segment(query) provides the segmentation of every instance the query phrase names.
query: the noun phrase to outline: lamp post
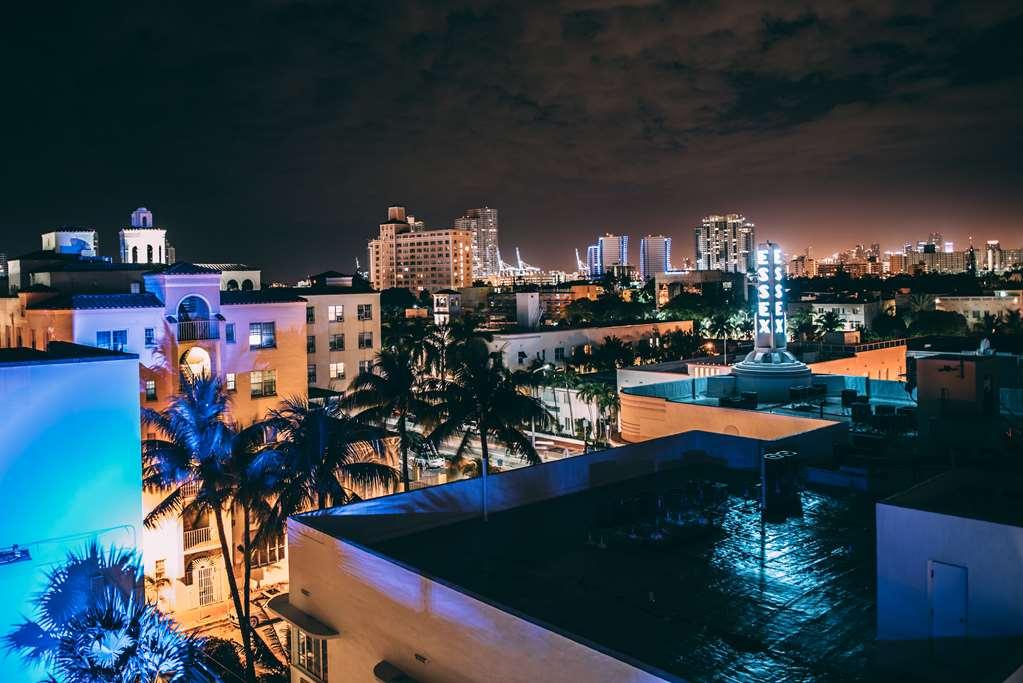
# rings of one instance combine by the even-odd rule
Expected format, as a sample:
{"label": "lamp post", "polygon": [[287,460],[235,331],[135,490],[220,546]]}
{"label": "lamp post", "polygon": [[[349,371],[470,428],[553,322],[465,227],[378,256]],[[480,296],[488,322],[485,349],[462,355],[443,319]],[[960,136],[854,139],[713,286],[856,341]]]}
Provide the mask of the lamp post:
{"label": "lamp post", "polygon": [[[535,416],[531,416],[531,445],[535,452]],[[530,375],[545,371],[546,371],[552,368],[551,364],[546,363],[541,366],[531,371]],[[534,396],[539,400],[539,396]]]}

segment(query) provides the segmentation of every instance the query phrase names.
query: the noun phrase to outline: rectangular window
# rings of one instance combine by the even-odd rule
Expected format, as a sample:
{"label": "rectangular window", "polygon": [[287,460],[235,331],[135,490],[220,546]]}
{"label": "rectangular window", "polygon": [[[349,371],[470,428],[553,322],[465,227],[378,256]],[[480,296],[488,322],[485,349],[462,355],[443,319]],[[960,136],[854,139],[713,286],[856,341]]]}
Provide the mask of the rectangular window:
{"label": "rectangular window", "polygon": [[357,320],[372,320],[372,304],[358,304],[357,309]]}
{"label": "rectangular window", "polygon": [[225,389],[230,392],[236,391],[236,377],[235,373],[226,373],[225,380]]}
{"label": "rectangular window", "polygon": [[564,347],[556,347],[554,350],[554,357],[555,361],[564,361],[565,357],[565,351]]}
{"label": "rectangular window", "polygon": [[145,382],[145,389],[146,401],[151,402],[157,400],[156,381],[148,378]]}
{"label": "rectangular window", "polygon": [[252,548],[252,555],[250,567],[255,568],[265,567],[285,560],[286,554],[286,550],[285,535],[281,533],[261,544]]}
{"label": "rectangular window", "polygon": [[367,360],[359,360],[359,374],[367,374],[372,372],[373,361]]}
{"label": "rectangular window", "polygon": [[235,323],[225,323],[225,339],[226,343],[233,344],[236,342],[235,329]]}
{"label": "rectangular window", "polygon": [[316,370],[316,364],[307,364],[307,383],[311,385],[315,384],[317,375]]}
{"label": "rectangular window", "polygon": [[155,329],[153,328],[144,328],[144,345],[148,348],[152,348],[156,346]]}
{"label": "rectangular window", "polygon": [[127,330],[112,330],[112,349],[116,351],[121,351],[127,347],[128,334]]}
{"label": "rectangular window", "polygon": [[329,347],[330,351],[344,351],[345,347],[344,334],[332,334],[330,336]]}
{"label": "rectangular window", "polygon": [[360,332],[358,338],[358,349],[373,349],[373,336],[372,332]]}
{"label": "rectangular window", "polygon": [[316,339],[314,335],[307,335],[307,354],[311,354],[315,353],[316,349]]}
{"label": "rectangular window", "polygon": [[344,305],[333,305],[328,307],[328,322],[343,322],[344,318]]}
{"label": "rectangular window", "polygon": [[276,395],[276,370],[250,371],[250,395],[254,398],[272,396]]}
{"label": "rectangular window", "polygon": [[276,348],[275,331],[275,322],[255,322],[249,324],[249,345],[251,350],[259,349],[272,348]]}
{"label": "rectangular window", "polygon": [[315,306],[306,306],[306,320],[307,324],[311,324],[315,323]]}
{"label": "rectangular window", "polygon": [[327,643],[325,639],[313,637],[300,629],[295,627],[295,645],[293,662],[298,668],[321,681],[327,681]]}
{"label": "rectangular window", "polygon": [[107,349],[111,348],[111,331],[96,331],[96,346],[100,348]]}
{"label": "rectangular window", "polygon": [[154,566],[154,575],[155,579],[160,580],[166,577],[166,559],[160,559],[155,561]]}
{"label": "rectangular window", "polygon": [[345,365],[342,361],[337,363],[330,363],[329,369],[330,375],[330,379],[334,380],[337,379],[345,379]]}

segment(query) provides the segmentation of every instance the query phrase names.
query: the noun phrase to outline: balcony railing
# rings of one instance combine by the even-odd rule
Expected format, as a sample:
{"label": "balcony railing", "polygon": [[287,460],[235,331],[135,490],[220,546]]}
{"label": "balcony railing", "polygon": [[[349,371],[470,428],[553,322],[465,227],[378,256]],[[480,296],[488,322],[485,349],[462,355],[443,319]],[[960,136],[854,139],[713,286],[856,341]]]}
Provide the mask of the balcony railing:
{"label": "balcony railing", "polygon": [[209,320],[182,321],[177,323],[177,335],[178,341],[220,340],[220,320]]}
{"label": "balcony railing", "polygon": [[183,547],[185,551],[198,546],[210,543],[212,536],[210,527],[203,527],[194,529],[186,530],[183,533]]}
{"label": "balcony railing", "polygon": [[187,500],[197,496],[200,487],[198,482],[192,481],[183,484],[180,488],[180,495]]}

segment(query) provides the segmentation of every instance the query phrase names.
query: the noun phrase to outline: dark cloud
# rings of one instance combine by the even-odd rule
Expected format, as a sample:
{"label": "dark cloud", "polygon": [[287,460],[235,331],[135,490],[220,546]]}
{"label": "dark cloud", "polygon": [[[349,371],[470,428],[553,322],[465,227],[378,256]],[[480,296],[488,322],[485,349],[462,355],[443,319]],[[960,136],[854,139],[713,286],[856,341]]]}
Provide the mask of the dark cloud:
{"label": "dark cloud", "polygon": [[34,247],[37,233],[59,222],[99,226],[110,253],[117,226],[138,203],[151,206],[186,258],[250,260],[288,278],[324,267],[350,268],[389,202],[402,202],[433,226],[447,225],[462,209],[484,202],[501,209],[504,247],[520,244],[529,261],[560,267],[598,231],[667,231],[688,248],[691,224],[707,211],[744,211],[792,250],[812,241],[820,251],[858,240],[897,243],[936,228],[960,241],[970,234],[1023,243],[1019,229],[1023,98],[1023,14],[1015,3],[889,2],[748,2],[587,0],[416,3],[305,1],[30,5],[7,17],[0,51],[6,70],[0,124],[4,133],[0,250],[21,251]]}

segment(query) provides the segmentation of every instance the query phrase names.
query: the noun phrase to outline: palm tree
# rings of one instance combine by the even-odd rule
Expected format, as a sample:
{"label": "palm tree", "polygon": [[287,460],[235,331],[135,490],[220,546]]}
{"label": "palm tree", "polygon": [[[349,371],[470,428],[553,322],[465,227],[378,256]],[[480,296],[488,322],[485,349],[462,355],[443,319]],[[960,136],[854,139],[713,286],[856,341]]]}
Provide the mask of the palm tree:
{"label": "palm tree", "polygon": [[385,349],[378,353],[370,372],[360,374],[352,384],[345,404],[361,411],[358,415],[360,420],[370,421],[385,428],[389,418],[396,417],[399,440],[401,477],[404,490],[410,490],[408,456],[413,440],[410,423],[411,418],[426,419],[432,407],[426,399],[426,393],[432,384],[424,376],[424,369],[412,355],[396,350]]}
{"label": "palm tree", "polygon": [[661,337],[661,345],[659,351],[659,360],[665,361],[670,360],[679,360],[693,357],[700,348],[700,340],[694,333],[681,330],[675,330]]}
{"label": "palm tree", "polygon": [[609,416],[605,421],[606,435],[606,440],[610,445],[613,429],[618,425],[618,416],[621,405],[620,396],[615,386],[607,384],[602,384],[603,389],[598,397],[598,407]]}
{"label": "palm tree", "polygon": [[751,339],[753,336],[755,325],[754,317],[748,309],[742,309],[734,314],[731,318],[732,328],[736,335],[743,339]]}
{"label": "palm tree", "polygon": [[914,293],[909,296],[907,303],[907,307],[910,321],[915,320],[918,314],[922,312],[935,310],[935,300],[933,295],[922,293]]}
{"label": "palm tree", "polygon": [[997,326],[997,330],[1000,334],[1013,335],[1023,334],[1023,316],[1019,310],[1009,310],[1004,312],[999,321]]}
{"label": "palm tree", "polygon": [[727,349],[728,339],[734,331],[732,317],[725,312],[718,312],[703,321],[705,330],[711,337],[723,340],[723,364],[727,366]]}
{"label": "palm tree", "polygon": [[134,552],[112,548],[106,552],[93,542],[81,552],[71,551],[63,562],[47,572],[45,587],[34,599],[35,619],[22,622],[3,638],[7,649],[20,655],[28,668],[45,667],[53,680],[81,683],[164,681],[171,683],[215,680],[198,661],[199,641],[179,631],[173,621],[159,613],[155,605],[142,600],[136,590],[142,579],[140,560]]}
{"label": "palm tree", "polygon": [[839,313],[832,309],[830,309],[817,316],[816,321],[818,337],[823,338],[827,333],[840,331],[844,328],[846,321],[840,317]]}
{"label": "palm tree", "polygon": [[[267,421],[277,432],[276,449],[263,454],[262,458],[279,457],[281,478],[274,486],[277,494],[271,519],[277,531],[281,530],[288,516],[305,510],[344,505],[361,499],[359,492],[376,488],[393,489],[398,484],[398,474],[393,468],[375,458],[384,449],[379,442],[380,431],[347,415],[335,404],[316,406],[301,398],[287,398],[271,413]],[[274,470],[269,463],[264,469]]]}
{"label": "palm tree", "polygon": [[595,438],[601,436],[603,432],[604,421],[598,413],[602,408],[602,401],[606,401],[606,392],[608,385],[602,382],[596,381],[589,381],[581,383],[578,387],[577,392],[578,397],[587,404],[590,412],[591,419],[591,423],[594,427]]}
{"label": "palm tree", "polygon": [[635,357],[632,348],[616,336],[607,336],[595,350],[594,354],[594,365],[603,370],[614,370],[632,364]]}
{"label": "palm tree", "polygon": [[428,437],[438,446],[456,435],[462,435],[455,456],[463,456],[468,449],[470,438],[474,435],[479,439],[481,452],[482,498],[482,509],[484,520],[488,518],[487,501],[487,480],[489,472],[489,446],[492,441],[504,444],[509,452],[523,455],[530,464],[537,464],[542,461],[524,430],[525,424],[543,428],[552,417],[539,400],[524,391],[533,380],[527,373],[512,373],[502,364],[500,354],[484,354],[477,351],[465,353],[451,374],[451,381],[434,394],[437,402],[437,423]]}
{"label": "palm tree", "polygon": [[808,306],[804,306],[797,309],[795,313],[787,319],[790,333],[794,341],[810,341],[816,334],[816,328],[812,309]]}
{"label": "palm tree", "polygon": [[980,321],[978,321],[974,328],[976,331],[985,336],[992,336],[997,330],[1000,325],[1001,320],[1000,316],[985,312]]}
{"label": "palm tree", "polygon": [[[225,523],[224,512],[233,510],[237,502],[243,507],[243,553],[247,576],[250,562],[249,526],[252,522],[250,505],[260,485],[246,480],[251,473],[246,469],[263,434],[260,426],[238,431],[227,419],[228,395],[217,377],[185,375],[182,379],[182,390],[162,413],[143,407],[142,423],[157,432],[157,437],[143,441],[143,486],[148,491],[166,493],[165,497],[145,516],[144,523],[149,529],[170,516],[189,516],[210,515],[214,518],[231,597],[239,619],[249,683],[255,683],[255,674],[251,628],[249,624],[248,581],[244,585],[245,601],[232,567],[232,546],[227,537],[232,531]],[[188,484],[194,487],[195,495],[190,499],[182,489]],[[254,477],[263,478],[264,473],[252,472]]]}

